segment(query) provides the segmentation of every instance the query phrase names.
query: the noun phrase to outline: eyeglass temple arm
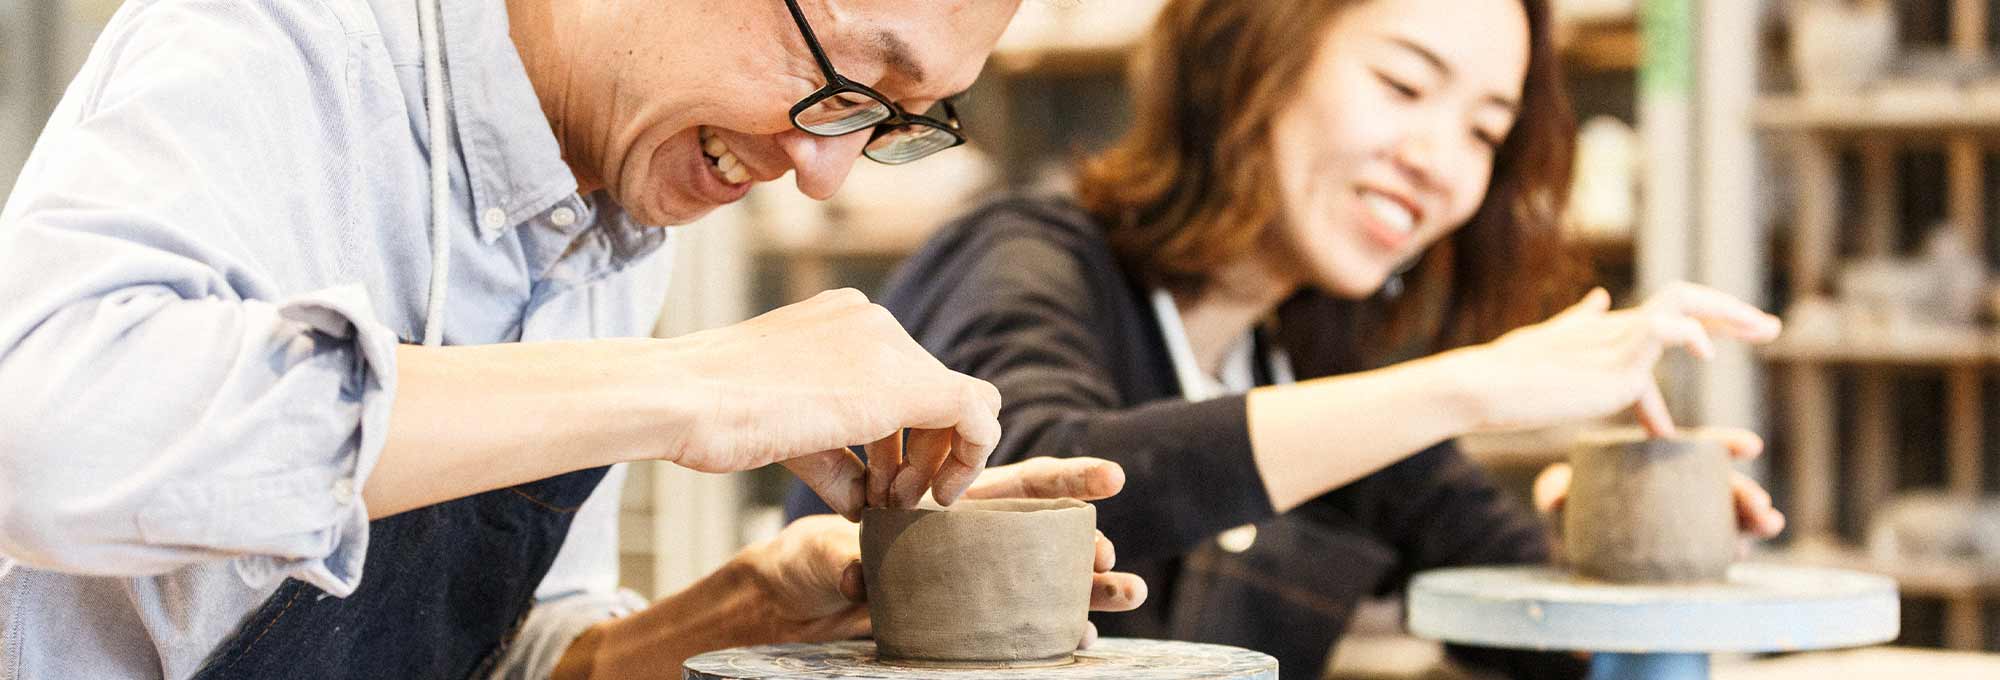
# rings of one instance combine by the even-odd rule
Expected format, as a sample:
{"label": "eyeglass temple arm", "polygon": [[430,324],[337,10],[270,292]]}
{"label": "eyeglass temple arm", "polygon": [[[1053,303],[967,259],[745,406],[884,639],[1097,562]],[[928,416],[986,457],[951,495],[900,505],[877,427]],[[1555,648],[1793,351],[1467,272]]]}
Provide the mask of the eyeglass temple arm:
{"label": "eyeglass temple arm", "polygon": [[826,77],[830,86],[839,80],[833,66],[815,36],[801,9],[796,0],[786,0],[786,4],[798,27],[812,55]]}

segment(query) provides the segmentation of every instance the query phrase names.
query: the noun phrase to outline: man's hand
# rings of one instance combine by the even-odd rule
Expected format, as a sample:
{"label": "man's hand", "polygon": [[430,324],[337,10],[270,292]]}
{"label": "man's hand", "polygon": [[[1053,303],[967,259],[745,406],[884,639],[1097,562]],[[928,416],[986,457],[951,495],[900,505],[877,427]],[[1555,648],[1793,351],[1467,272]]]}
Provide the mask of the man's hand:
{"label": "man's hand", "polygon": [[[1756,538],[1769,539],[1781,532],[1785,525],[1785,516],[1773,507],[1771,495],[1753,480],[1739,472],[1732,472],[1731,486],[1740,529]],[[1533,485],[1533,496],[1536,507],[1544,513],[1553,513],[1561,507],[1569,490],[1573,469],[1566,463],[1555,463],[1538,475]],[[1750,431],[1731,428],[1716,428],[1713,432],[1724,439],[1724,444],[1732,459],[1749,460],[1760,456],[1765,446],[1762,438]]]}
{"label": "man's hand", "polygon": [[[855,290],[830,291],[731,326],[676,338],[667,361],[674,369],[667,389],[701,398],[703,403],[682,405],[692,416],[684,433],[674,434],[666,460],[704,472],[731,472],[780,461],[841,515],[854,520],[864,505],[912,507],[929,489],[943,505],[955,501],[980,473],[999,439],[1000,394],[991,384],[947,369],[913,340],[888,311]],[[867,468],[846,447],[866,444],[870,462]]]}

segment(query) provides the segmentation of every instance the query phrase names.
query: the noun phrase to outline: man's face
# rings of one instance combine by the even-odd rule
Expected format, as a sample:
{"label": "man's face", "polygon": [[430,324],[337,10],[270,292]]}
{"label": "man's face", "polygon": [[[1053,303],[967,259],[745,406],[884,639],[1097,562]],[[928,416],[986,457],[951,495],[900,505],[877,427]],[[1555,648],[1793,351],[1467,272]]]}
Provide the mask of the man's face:
{"label": "man's face", "polygon": [[[718,207],[741,199],[752,185],[795,172],[800,191],[816,199],[826,199],[840,186],[869,138],[870,129],[835,138],[812,136],[793,127],[788,111],[799,100],[827,84],[782,0],[684,0],[664,5],[656,0],[630,0],[584,20],[615,42],[592,49],[611,57],[604,83],[589,89],[609,98],[611,106],[575,121],[557,120],[562,135],[572,166],[599,182],[642,224],[669,225],[691,222]],[[1019,0],[800,0],[800,5],[830,61],[841,75],[875,89],[912,113],[929,112],[938,101],[968,89],[1019,4]],[[569,68],[593,70],[606,67],[580,59]]]}

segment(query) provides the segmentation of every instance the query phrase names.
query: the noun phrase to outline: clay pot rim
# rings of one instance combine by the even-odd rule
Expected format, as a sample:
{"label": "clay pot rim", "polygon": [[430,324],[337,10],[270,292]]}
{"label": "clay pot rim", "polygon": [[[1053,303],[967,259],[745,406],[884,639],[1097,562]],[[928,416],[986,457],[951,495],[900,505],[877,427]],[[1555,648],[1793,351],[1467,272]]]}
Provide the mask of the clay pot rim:
{"label": "clay pot rim", "polygon": [[1642,428],[1635,426],[1596,428],[1579,432],[1572,438],[1571,447],[1586,448],[1603,448],[1629,445],[1655,441],[1660,442],[1701,442],[1722,443],[1728,440],[1722,428],[1700,427],[1677,427],[1675,435],[1668,437],[1653,437]]}
{"label": "clay pot rim", "polygon": [[1089,503],[1075,499],[1064,498],[1060,499],[993,499],[961,500],[950,506],[925,505],[913,508],[866,508],[862,513],[914,513],[918,514],[947,513],[1002,515],[1020,515],[1047,512],[1071,511],[1091,507]]}

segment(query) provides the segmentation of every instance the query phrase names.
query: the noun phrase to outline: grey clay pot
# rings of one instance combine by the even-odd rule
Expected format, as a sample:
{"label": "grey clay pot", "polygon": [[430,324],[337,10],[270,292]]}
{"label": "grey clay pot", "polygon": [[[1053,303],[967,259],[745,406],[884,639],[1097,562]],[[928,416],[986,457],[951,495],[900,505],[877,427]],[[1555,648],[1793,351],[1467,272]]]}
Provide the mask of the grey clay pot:
{"label": "grey clay pot", "polygon": [[1625,583],[1678,583],[1723,581],[1737,551],[1737,523],[1730,487],[1731,469],[1722,439],[1700,430],[1684,429],[1678,437],[1650,440],[1636,429],[1614,431],[1580,438],[1570,452],[1574,473],[1563,513],[1565,550],[1575,574],[1586,579]]}
{"label": "grey clay pot", "polygon": [[1095,507],[1076,500],[990,500],[960,502],[947,509],[864,509],[861,527],[863,565],[878,658],[892,664],[944,667],[1022,667],[1068,663],[1086,631],[1095,549]]}

